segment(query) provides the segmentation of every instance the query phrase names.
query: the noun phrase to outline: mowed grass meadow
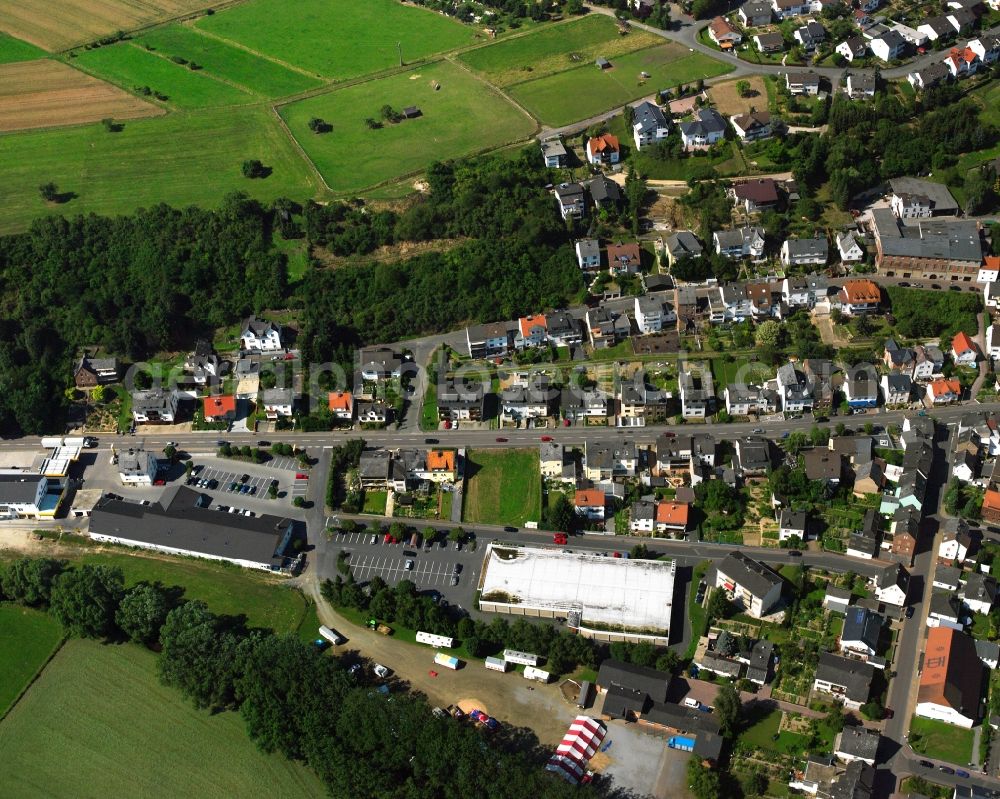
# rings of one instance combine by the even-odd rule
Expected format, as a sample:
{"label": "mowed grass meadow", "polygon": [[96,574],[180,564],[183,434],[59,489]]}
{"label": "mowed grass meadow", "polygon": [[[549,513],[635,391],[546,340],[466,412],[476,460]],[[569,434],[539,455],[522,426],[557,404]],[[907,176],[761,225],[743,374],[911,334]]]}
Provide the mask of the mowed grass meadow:
{"label": "mowed grass meadow", "polygon": [[[535,129],[535,123],[471,74],[448,62],[439,62],[429,66],[348,87],[281,107],[282,117],[335,193],[354,191],[424,169],[432,162],[461,156],[527,138]],[[387,103],[399,112],[406,106],[419,106],[423,115],[373,130],[366,126],[366,118],[380,119],[380,108]],[[322,118],[334,127],[330,133],[311,133],[307,124],[312,117]]]}
{"label": "mowed grass meadow", "polygon": [[180,109],[235,105],[253,102],[255,98],[248,92],[214,78],[203,70],[192,70],[130,42],[126,42],[83,52],[70,61],[73,65],[131,91],[144,86],[165,96],[167,104]]}
{"label": "mowed grass meadow", "polygon": [[262,96],[272,98],[282,97],[305,91],[321,85],[320,80],[289,68],[272,60],[257,55],[183,25],[173,25],[152,30],[139,38],[140,45],[150,47],[161,56],[179,56],[202,67],[200,72],[237,84],[241,87]]}
{"label": "mowed grass meadow", "polygon": [[0,719],[6,713],[12,704],[51,655],[63,638],[59,623],[42,612],[12,604],[0,604]]}
{"label": "mowed grass meadow", "polygon": [[[270,110],[259,106],[173,114],[160,118],[126,122],[120,133],[107,133],[99,123],[75,128],[0,136],[0,233],[25,229],[31,220],[42,215],[87,213],[116,214],[163,202],[177,206],[193,204],[205,207],[217,206],[227,193],[239,190],[266,202],[282,196],[304,199],[315,195],[318,187],[316,178]],[[37,187],[49,181],[57,182],[60,192],[73,192],[76,196],[68,202],[56,205],[42,201]],[[256,157],[273,171],[267,178],[251,180],[242,176],[242,162]]]}
{"label": "mowed grass meadow", "polygon": [[505,86],[573,68],[585,64],[592,66],[599,55],[608,58],[627,52],[654,45],[663,40],[652,34],[637,30],[625,36],[620,35],[616,22],[603,15],[593,15],[561,24],[548,25],[531,34],[508,39],[463,53],[459,59],[488,78],[494,85]]}
{"label": "mowed grass meadow", "polygon": [[[612,67],[601,71],[592,63],[542,78],[514,85],[510,89],[510,94],[538,118],[549,125],[564,125],[599,113],[662,90],[727,73],[734,68],[700,53],[692,53],[677,44],[666,44],[611,58]],[[651,75],[648,79],[641,78],[642,71]]]}
{"label": "mowed grass meadow", "polygon": [[291,6],[284,0],[254,0],[197,20],[197,28],[241,44],[253,51],[338,81],[399,66],[397,42],[401,45],[403,60],[410,63],[424,57],[475,43],[477,30],[435,12],[402,4],[395,0],[299,0]]}
{"label": "mowed grass meadow", "polygon": [[242,719],[235,713],[212,714],[195,709],[178,691],[163,686],[156,677],[154,653],[134,645],[104,645],[88,640],[69,640],[0,725],[0,761],[6,764],[1,793],[8,799],[25,799],[42,796],[107,797],[167,796],[212,799],[216,797],[264,798],[322,797],[326,793],[314,773],[275,754],[265,755],[247,737]]}
{"label": "mowed grass meadow", "polygon": [[463,521],[484,524],[522,526],[525,521],[540,521],[541,505],[541,482],[537,449],[470,450],[466,468],[468,476],[464,493]]}
{"label": "mowed grass meadow", "polygon": [[0,64],[12,63],[37,59],[47,55],[44,51],[35,46],[4,33],[0,31]]}

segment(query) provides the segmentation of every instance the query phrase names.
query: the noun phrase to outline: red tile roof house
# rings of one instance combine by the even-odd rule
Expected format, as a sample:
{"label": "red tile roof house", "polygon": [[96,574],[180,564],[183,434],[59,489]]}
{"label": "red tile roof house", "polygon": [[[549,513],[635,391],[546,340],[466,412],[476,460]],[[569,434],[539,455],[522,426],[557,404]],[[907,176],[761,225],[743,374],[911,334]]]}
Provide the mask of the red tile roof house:
{"label": "red tile roof house", "polygon": [[1000,492],[994,489],[989,489],[985,492],[981,510],[981,514],[984,520],[994,523],[1000,522]]}
{"label": "red tile roof house", "polygon": [[341,391],[336,392],[330,392],[328,398],[328,408],[335,418],[342,420],[352,420],[354,413],[354,404],[351,392]]}
{"label": "red tile roof house", "polygon": [[742,204],[748,213],[754,213],[775,206],[778,201],[777,183],[771,177],[762,179],[752,180],[735,185],[732,189],[732,195],[737,205]]}
{"label": "red tile roof house", "polygon": [[235,419],[236,411],[236,399],[234,395],[221,395],[219,396],[211,396],[203,398],[203,408],[205,422],[232,421]]}
{"label": "red tile roof house", "polygon": [[577,490],[575,494],[575,508],[577,515],[593,520],[603,521],[605,518],[605,509],[606,499],[604,491],[599,489],[588,489],[584,490]]}
{"label": "red tile roof house", "polygon": [[630,274],[635,274],[640,270],[641,254],[641,248],[637,242],[623,243],[619,241],[617,244],[609,244],[607,248],[607,258],[609,266],[609,272],[613,275],[625,273]]}
{"label": "red tile roof house", "polygon": [[961,331],[954,336],[952,343],[951,356],[956,364],[964,366],[975,367],[979,357],[979,352],[977,346],[965,332]]}
{"label": "red tile roof house", "polygon": [[938,378],[934,380],[927,385],[927,398],[935,405],[946,404],[958,401],[961,396],[961,385],[959,381],[955,379]]}
{"label": "red tile roof house", "polygon": [[722,50],[730,50],[736,45],[740,44],[742,40],[742,36],[737,29],[732,26],[724,17],[718,16],[712,20],[708,27],[708,32],[709,38],[718,45]]}
{"label": "red tile roof house", "polygon": [[689,521],[690,505],[683,503],[662,501],[656,506],[655,523],[658,532],[679,532],[683,533],[686,529]]}
{"label": "red tile roof house", "polygon": [[618,138],[610,134],[604,134],[589,139],[586,146],[586,153],[588,162],[597,165],[618,163],[620,156],[620,147]]}

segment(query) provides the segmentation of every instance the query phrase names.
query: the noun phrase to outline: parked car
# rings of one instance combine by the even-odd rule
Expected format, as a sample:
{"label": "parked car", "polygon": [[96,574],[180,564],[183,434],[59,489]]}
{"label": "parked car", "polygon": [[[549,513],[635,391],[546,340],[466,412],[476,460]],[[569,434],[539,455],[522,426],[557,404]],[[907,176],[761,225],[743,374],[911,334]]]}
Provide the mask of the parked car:
{"label": "parked car", "polygon": [[550,442],[553,440],[551,436],[547,435],[543,435],[542,437],[541,435],[541,441],[544,442]]}
{"label": "parked car", "polygon": [[915,610],[913,606],[908,606],[905,612],[905,617],[908,619],[912,618]]}
{"label": "parked car", "polygon": [[496,442],[499,443],[507,443],[508,439],[504,437],[496,437]]}
{"label": "parked car", "polygon": [[165,479],[161,478],[156,478],[153,483],[154,486],[164,486],[166,482]]}
{"label": "parked car", "polygon": [[300,473],[296,473],[295,479],[298,480],[307,480],[310,478],[307,474],[299,472]]}
{"label": "parked car", "polygon": [[944,765],[938,766],[938,770],[944,774],[953,775],[955,774],[955,769]]}
{"label": "parked car", "polygon": [[553,536],[553,543],[560,545],[566,545],[568,542],[568,536],[564,533],[558,533]]}
{"label": "parked car", "polygon": [[414,565],[413,560],[409,559],[405,561],[405,569],[408,570],[412,570]]}
{"label": "parked car", "polygon": [[241,483],[247,483],[250,478],[249,474],[245,473],[241,475],[240,480]]}
{"label": "parked car", "polygon": [[970,776],[969,772],[961,769],[955,769],[955,776],[963,778],[969,778]]}
{"label": "parked car", "polygon": [[929,761],[925,760],[919,760],[918,763],[921,767],[928,768],[933,768],[933,764]]}
{"label": "parked car", "polygon": [[373,534],[370,537],[369,545],[376,545],[377,543],[377,536]]}
{"label": "parked car", "polygon": [[458,575],[453,575],[450,579],[450,584],[453,586],[457,586],[459,582],[459,578]]}

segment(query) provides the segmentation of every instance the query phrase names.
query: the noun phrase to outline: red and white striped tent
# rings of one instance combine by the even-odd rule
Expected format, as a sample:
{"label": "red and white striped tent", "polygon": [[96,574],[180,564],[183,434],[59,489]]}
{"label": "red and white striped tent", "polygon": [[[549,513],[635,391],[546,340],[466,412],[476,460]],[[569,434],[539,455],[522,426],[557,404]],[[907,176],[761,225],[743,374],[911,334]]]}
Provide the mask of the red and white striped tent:
{"label": "red and white striped tent", "polygon": [[586,716],[577,716],[546,766],[547,770],[558,773],[570,782],[579,782],[584,775],[588,762],[599,749],[607,733],[607,729],[604,723]]}

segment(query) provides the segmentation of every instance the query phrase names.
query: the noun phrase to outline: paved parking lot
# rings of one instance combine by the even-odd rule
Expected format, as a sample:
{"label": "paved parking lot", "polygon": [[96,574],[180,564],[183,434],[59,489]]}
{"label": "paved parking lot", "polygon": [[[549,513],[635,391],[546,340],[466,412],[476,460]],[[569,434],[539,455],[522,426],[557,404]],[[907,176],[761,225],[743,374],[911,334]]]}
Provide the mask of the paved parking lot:
{"label": "paved parking lot", "polygon": [[[402,546],[386,546],[384,554],[352,554],[349,563],[356,580],[364,582],[379,574],[387,583],[392,584],[408,578],[419,588],[450,586],[455,562],[427,560],[421,560],[419,556],[415,557],[405,556]],[[467,575],[463,564],[459,583],[472,575]],[[408,559],[413,562],[413,570],[406,570],[405,565]]]}
{"label": "paved parking lot", "polygon": [[280,456],[275,456],[264,464],[267,468],[271,468],[289,471],[298,471],[300,467],[297,460],[293,458]]}
{"label": "paved parking lot", "polygon": [[[240,483],[243,474],[249,474],[249,478],[245,484],[256,488],[256,496],[266,496],[268,487],[273,477],[268,477],[250,474],[248,472],[224,470],[219,468],[206,466],[196,475],[196,479],[218,480],[219,485],[216,490],[220,495],[229,494],[228,487],[233,482]],[[279,490],[288,486],[281,486],[279,477]]]}

